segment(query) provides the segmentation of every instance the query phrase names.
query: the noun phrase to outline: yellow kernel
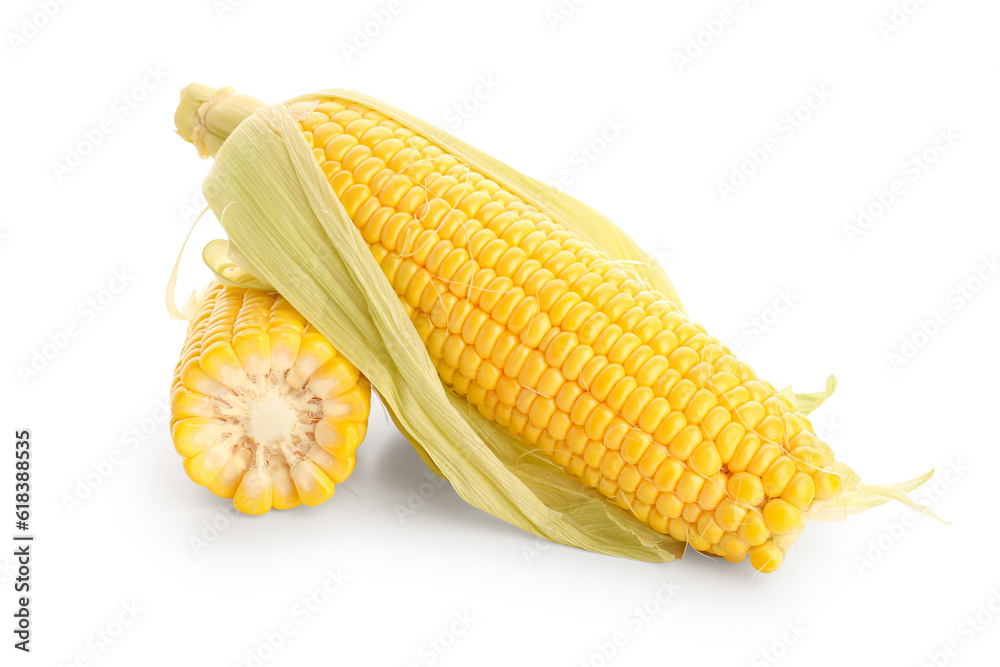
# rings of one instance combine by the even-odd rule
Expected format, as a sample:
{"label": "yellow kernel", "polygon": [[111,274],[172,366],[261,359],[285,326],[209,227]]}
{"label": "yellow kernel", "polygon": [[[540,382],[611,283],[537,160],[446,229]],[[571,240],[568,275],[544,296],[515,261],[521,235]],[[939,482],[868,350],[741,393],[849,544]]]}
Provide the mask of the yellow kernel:
{"label": "yellow kernel", "polygon": [[738,386],[724,393],[720,400],[720,404],[730,410],[734,411],[741,406],[750,400],[748,391],[741,386]]}
{"label": "yellow kernel", "polygon": [[668,357],[671,367],[681,373],[682,375],[701,360],[699,353],[689,347],[681,346],[670,353]]}
{"label": "yellow kernel", "polygon": [[723,553],[723,558],[731,562],[740,562],[744,560],[750,548],[740,540],[738,535],[734,534],[736,530],[728,531],[719,542],[719,546]]}
{"label": "yellow kernel", "polygon": [[670,412],[669,402],[664,397],[653,397],[646,405],[638,419],[637,424],[642,430],[650,434],[654,433]]}
{"label": "yellow kernel", "polygon": [[717,405],[708,412],[701,421],[701,425],[705,430],[709,438],[716,439],[719,435],[723,428],[731,422],[731,417],[730,413],[726,408]]}
{"label": "yellow kernel", "polygon": [[[687,524],[696,524],[698,520],[703,513],[701,509],[697,504],[690,503],[685,505],[681,515],[681,517]],[[692,541],[696,537],[701,537],[692,532],[689,537]],[[693,542],[691,546],[695,546]]]}
{"label": "yellow kernel", "polygon": [[686,503],[692,503],[696,501],[705,483],[705,478],[698,474],[691,471],[685,471],[676,486],[676,492],[679,498]]}
{"label": "yellow kernel", "polygon": [[654,509],[649,516],[648,522],[651,528],[662,534],[666,534],[668,531],[668,519],[659,512],[658,510]]}
{"label": "yellow kernel", "polygon": [[669,521],[669,535],[675,539],[682,541],[687,542],[690,536],[687,525],[683,521],[678,518],[671,518]]}
{"label": "yellow kernel", "polygon": [[686,426],[688,426],[687,421],[682,412],[675,411],[669,413],[661,423],[653,434],[656,441],[664,445],[669,445]]}
{"label": "yellow kernel", "polygon": [[[711,377],[710,386],[718,393],[723,394],[739,386],[739,380],[737,376],[732,373],[724,372],[717,372]],[[714,366],[718,370],[718,363]]]}
{"label": "yellow kernel", "polygon": [[762,438],[776,442],[782,442],[784,438],[784,427],[780,417],[773,415],[767,415],[755,428],[755,432]]}
{"label": "yellow kernel", "polygon": [[826,500],[838,497],[842,491],[843,481],[839,473],[834,471],[820,470],[813,474],[812,479],[815,485],[815,496],[820,499]]}
{"label": "yellow kernel", "polygon": [[794,463],[788,456],[781,456],[775,460],[767,470],[762,480],[765,493],[771,497],[781,495],[789,483],[796,473],[796,468]]}
{"label": "yellow kernel", "polygon": [[668,458],[668,453],[665,447],[657,443],[651,443],[640,459],[638,466],[639,472],[648,479],[653,477],[662,463]]}
{"label": "yellow kernel", "polygon": [[750,398],[753,401],[761,403],[772,394],[770,393],[763,383],[757,380],[749,380],[751,381],[744,382],[742,386],[749,392]]}
{"label": "yellow kernel", "polygon": [[762,503],[765,498],[765,492],[760,479],[754,475],[744,472],[740,472],[731,476],[727,485],[727,489],[730,497],[736,502],[742,505],[750,507],[754,507]]}
{"label": "yellow kernel", "polygon": [[694,449],[689,458],[689,463],[694,471],[704,476],[709,477],[718,472],[722,464],[721,458],[714,444],[709,441],[704,441]]}
{"label": "yellow kernel", "polygon": [[699,389],[694,395],[688,404],[685,409],[685,415],[689,423],[694,424],[700,424],[702,420],[712,408],[716,407],[717,401],[715,394],[711,391],[707,389]]}
{"label": "yellow kernel", "polygon": [[613,412],[603,405],[599,405],[596,409],[592,411],[587,420],[585,426],[585,432],[590,439],[600,441],[604,440],[605,433],[615,416]]}
{"label": "yellow kernel", "polygon": [[753,429],[765,418],[765,412],[760,403],[754,401],[750,401],[738,407],[736,410],[737,419],[745,426],[749,429]]}
{"label": "yellow kernel", "polygon": [[[786,486],[779,496],[801,510],[806,510],[817,494],[817,488],[813,478],[806,473],[800,472],[796,472]],[[827,474],[823,472],[819,474]]]}
{"label": "yellow kernel", "polygon": [[671,455],[677,459],[683,461],[687,461],[696,447],[702,442],[702,437],[699,426],[693,425],[688,425],[670,442],[668,449]]}
{"label": "yellow kernel", "polygon": [[742,506],[732,499],[723,499],[716,508],[714,514],[716,520],[722,528],[728,532],[735,533],[748,512],[748,508]]}
{"label": "yellow kernel", "polygon": [[778,534],[788,532],[798,527],[802,521],[802,515],[799,509],[788,502],[779,498],[775,498],[767,502],[763,509],[763,516],[768,529],[773,533]]}
{"label": "yellow kernel", "polygon": [[775,571],[783,562],[783,554],[779,547],[772,541],[768,541],[751,549],[750,554],[751,565],[757,570],[764,573],[770,573]]}
{"label": "yellow kernel", "polygon": [[727,425],[723,427],[716,439],[716,446],[722,459],[723,463],[728,463],[742,440],[746,433],[746,429],[738,423],[730,421]]}
{"label": "yellow kernel", "polygon": [[659,496],[661,495],[659,491],[652,482],[644,478],[642,478],[636,490],[636,496],[639,501],[649,504],[655,504]]}
{"label": "yellow kernel", "polygon": [[618,483],[621,490],[628,493],[632,493],[636,491],[639,484],[643,481],[642,478],[634,467],[626,466],[621,469],[617,479]]}
{"label": "yellow kernel", "polygon": [[684,466],[678,461],[674,459],[667,459],[658,467],[653,478],[653,482],[660,491],[664,493],[673,491],[679,481],[685,472]]}
{"label": "yellow kernel", "polygon": [[732,473],[745,471],[747,467],[761,445],[760,439],[752,433],[748,433],[741,441],[727,464],[728,470]]}
{"label": "yellow kernel", "polygon": [[660,494],[655,503],[656,509],[663,517],[670,519],[676,519],[680,517],[684,509],[684,503],[672,492]]}
{"label": "yellow kernel", "polygon": [[723,476],[717,476],[706,481],[698,497],[697,501],[700,507],[706,512],[715,510],[724,498],[726,493],[725,480]]}
{"label": "yellow kernel", "polygon": [[791,456],[795,461],[797,468],[807,473],[812,474],[823,467],[825,458],[821,452],[814,448],[806,446],[807,447],[797,447],[791,450]]}
{"label": "yellow kernel", "polygon": [[583,458],[586,463],[593,468],[597,468],[601,465],[601,461],[604,455],[607,450],[600,442],[591,441],[584,451]]}
{"label": "yellow kernel", "polygon": [[696,386],[690,380],[682,379],[670,391],[667,397],[673,410],[683,411],[697,391]]}
{"label": "yellow kernel", "polygon": [[766,524],[760,511],[753,509],[748,512],[741,523],[738,532],[741,540],[750,547],[753,547],[764,543],[770,535]]}
{"label": "yellow kernel", "polygon": [[620,450],[623,457],[630,464],[638,464],[641,458],[651,444],[651,438],[646,434],[630,429],[624,437]]}
{"label": "yellow kernel", "polygon": [[697,525],[697,534],[703,539],[712,544],[716,544],[721,540],[725,533],[715,520],[712,515],[708,513],[704,513],[698,518]]}
{"label": "yellow kernel", "polygon": [[617,480],[625,464],[619,453],[612,450],[606,450],[604,455],[601,460],[600,470],[603,476],[610,480]]}
{"label": "yellow kernel", "polygon": [[801,447],[814,447],[818,440],[811,430],[801,430],[794,435],[790,437],[788,441],[788,445],[791,450]]}
{"label": "yellow kernel", "polygon": [[758,477],[762,478],[772,463],[782,456],[783,450],[777,445],[766,441],[759,449],[747,466],[746,471]]}

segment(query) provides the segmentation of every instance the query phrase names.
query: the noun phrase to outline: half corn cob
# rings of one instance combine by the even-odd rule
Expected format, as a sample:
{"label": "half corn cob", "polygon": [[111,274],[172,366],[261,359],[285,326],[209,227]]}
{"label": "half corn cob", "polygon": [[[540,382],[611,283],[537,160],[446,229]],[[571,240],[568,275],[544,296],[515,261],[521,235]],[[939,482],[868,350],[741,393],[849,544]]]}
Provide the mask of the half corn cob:
{"label": "half corn cob", "polygon": [[[548,456],[556,465],[653,528],[702,552],[739,562],[748,556],[758,571],[776,570],[814,505],[836,501],[843,488],[844,470],[791,398],[756,376],[753,370],[686,316],[676,303],[546,212],[545,198],[514,193],[499,175],[481,172],[388,112],[377,110],[350,93],[329,93],[295,100],[296,119],[316,162],[401,301],[445,385],[479,411]],[[252,98],[195,84],[183,90],[176,118],[178,132],[205,156],[214,155],[241,120],[263,105]]]}
{"label": "half corn cob", "polygon": [[171,430],[176,449],[184,458],[184,467],[191,479],[221,497],[232,498],[238,511],[259,515],[270,510],[322,503],[334,494],[334,485],[348,478],[355,465],[355,450],[365,435],[370,406],[370,386],[367,380],[279,294],[214,284],[206,290],[189,325],[186,341],[173,378]]}

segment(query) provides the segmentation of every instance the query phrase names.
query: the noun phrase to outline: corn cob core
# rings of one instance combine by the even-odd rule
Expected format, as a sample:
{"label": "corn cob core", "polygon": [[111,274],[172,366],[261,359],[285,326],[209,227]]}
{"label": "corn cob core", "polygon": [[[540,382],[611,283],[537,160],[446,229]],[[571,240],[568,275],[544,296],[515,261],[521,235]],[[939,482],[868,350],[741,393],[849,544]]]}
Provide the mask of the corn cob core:
{"label": "corn cob core", "polygon": [[[324,98],[300,122],[303,135],[325,176],[403,303],[445,385],[464,397],[482,413],[549,456],[554,463],[658,531],[684,541],[697,550],[738,562],[747,557],[758,571],[774,571],[802,527],[813,501],[838,497],[843,482],[829,467],[834,455],[790,399],[765,382],[663,296],[584,239],[576,237],[538,207],[385,114],[350,101]],[[212,139],[198,148],[208,153],[259,103],[217,95],[198,109],[200,121],[211,126]]]}
{"label": "corn cob core", "polygon": [[259,515],[270,510],[318,504],[333,496],[334,484],[347,479],[355,466],[355,450],[365,434],[370,405],[370,383],[277,293],[230,287],[215,283],[205,294],[191,323],[173,381],[171,430],[176,449],[184,458],[184,467],[191,479],[219,496],[232,499],[238,511]]}

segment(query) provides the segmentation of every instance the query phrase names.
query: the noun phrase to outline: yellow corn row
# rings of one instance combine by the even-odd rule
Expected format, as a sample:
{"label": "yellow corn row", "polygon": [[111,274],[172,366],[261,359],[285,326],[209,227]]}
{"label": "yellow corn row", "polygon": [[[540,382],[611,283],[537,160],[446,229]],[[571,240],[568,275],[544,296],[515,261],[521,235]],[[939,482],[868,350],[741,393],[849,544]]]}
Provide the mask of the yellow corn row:
{"label": "yellow corn row", "polygon": [[[573,234],[546,213],[543,201],[521,197],[393,118],[352,100],[323,98],[300,118],[301,131],[324,175],[402,301],[444,383],[485,415],[549,456],[554,463],[658,531],[684,541],[697,550],[736,562],[749,556],[754,568],[769,573],[778,567],[815,501],[836,498],[843,488],[840,476],[830,468],[834,456],[790,398],[780,393],[664,297],[596,247]],[[225,140],[226,122],[212,123],[242,105],[246,115],[260,102],[195,84],[184,90],[177,116],[178,132],[206,155],[215,153]]]}
{"label": "yellow corn row", "polygon": [[176,449],[184,458],[184,467],[191,479],[219,496],[232,499],[236,508],[247,514],[261,514],[270,510],[322,503],[334,494],[334,485],[348,478],[355,465],[355,450],[365,435],[370,406],[370,384],[342,355],[277,293],[214,284],[205,293],[189,326],[187,337],[173,380],[171,430]]}

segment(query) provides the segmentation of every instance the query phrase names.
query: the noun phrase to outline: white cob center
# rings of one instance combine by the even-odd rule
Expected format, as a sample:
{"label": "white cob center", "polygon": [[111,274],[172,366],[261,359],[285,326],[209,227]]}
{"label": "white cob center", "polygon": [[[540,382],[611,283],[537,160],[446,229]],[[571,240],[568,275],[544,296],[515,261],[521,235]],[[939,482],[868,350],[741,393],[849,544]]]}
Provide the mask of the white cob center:
{"label": "white cob center", "polygon": [[287,396],[283,396],[273,389],[248,402],[245,430],[247,437],[255,443],[270,447],[276,447],[279,443],[291,440],[298,422],[298,410],[292,405]]}
{"label": "white cob center", "polygon": [[314,440],[315,423],[322,417],[322,407],[318,396],[308,388],[300,389],[289,386],[283,373],[276,377],[269,374],[263,377],[249,378],[239,386],[232,388],[222,399],[225,403],[216,407],[217,411],[229,424],[228,432],[237,444],[248,448],[253,454],[252,467],[262,466],[269,456],[283,457],[290,465],[305,457],[305,451]]}

